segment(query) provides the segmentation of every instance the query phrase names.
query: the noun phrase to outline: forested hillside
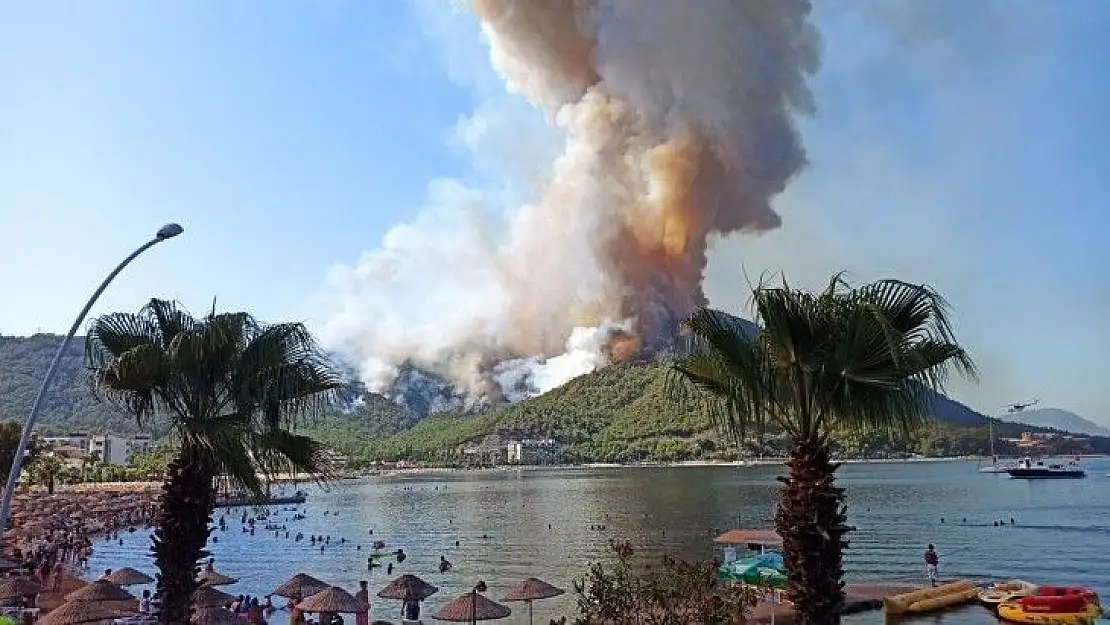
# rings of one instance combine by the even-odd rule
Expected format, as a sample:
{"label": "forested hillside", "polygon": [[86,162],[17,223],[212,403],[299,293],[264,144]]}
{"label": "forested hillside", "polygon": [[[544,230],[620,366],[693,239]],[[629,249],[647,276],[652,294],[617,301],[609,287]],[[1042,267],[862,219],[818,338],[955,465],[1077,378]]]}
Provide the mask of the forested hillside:
{"label": "forested hillside", "polygon": [[[552,437],[566,444],[568,460],[586,462],[623,462],[649,460],[732,459],[742,456],[779,455],[786,451],[786,440],[772,432],[745,443],[740,450],[716,430],[697,406],[676,404],[665,397],[666,366],[661,363],[617,365],[580,377],[544,395],[482,415],[467,416],[435,415],[408,431],[380,441],[366,449],[366,457],[388,459],[419,459],[443,462],[457,460],[462,444],[489,437],[500,440],[529,437]],[[936,396],[933,403],[933,421],[908,440],[879,434],[863,436],[844,433],[833,444],[842,456],[865,457],[919,454],[930,456],[985,455],[989,449],[989,418],[944,396]],[[995,437],[1018,437],[1022,431],[1036,428],[995,421]],[[1001,442],[997,442],[998,453],[1017,453]],[[1110,439],[1095,441],[1105,451],[1110,451]],[[1060,451],[1079,451],[1083,445],[1065,446]]]}
{"label": "forested hillside", "polygon": [[[79,431],[94,433],[130,434],[138,432],[138,428],[133,418],[96,397],[84,367],[84,337],[75,337],[63,356],[37,422],[37,430],[45,435]],[[359,384],[352,384],[345,410],[336,409],[319,422],[308,424],[307,431],[335,447],[349,452],[366,447],[370,440],[395,434],[413,426],[417,420],[416,415],[379,395],[366,393]],[[0,336],[0,419],[21,420],[32,404],[40,384],[63,337],[50,334],[40,334],[29,337]]]}
{"label": "forested hillside", "polygon": [[[80,337],[76,337],[61,359],[58,372],[51,386],[38,420],[39,430],[47,434],[62,433],[71,430],[82,430],[98,433],[130,433],[138,430],[133,419],[96,399],[84,370],[84,340]],[[48,334],[39,334],[29,337],[16,337],[0,336],[0,418],[22,420],[32,403],[50,363],[64,337]]]}
{"label": "forested hillside", "polygon": [[[586,462],[621,462],[645,460],[726,459],[744,455],[779,455],[785,448],[785,441],[771,433],[738,448],[716,431],[696,405],[675,404],[665,397],[665,365],[658,362],[617,365],[580,377],[542,396],[479,415],[438,414],[425,418],[379,395],[368,393],[355,381],[345,390],[343,404],[305,430],[348,456],[364,459],[406,459],[455,462],[462,445],[489,438],[492,444],[508,438],[549,437],[564,442],[570,460]],[[988,453],[987,418],[959,403],[939,395],[932,404],[935,421],[908,441],[886,437],[845,435],[836,440],[836,448],[845,456],[879,456],[917,453],[933,456]],[[83,339],[76,339],[66,353],[39,420],[42,433],[60,433],[73,430],[120,433],[137,431],[132,418],[95,398],[83,367]],[[28,337],[0,337],[0,418],[22,419],[62,338],[53,334]],[[1044,429],[996,421],[997,437],[1018,437],[1021,431]],[[1110,452],[1110,439],[1094,439],[1096,451]],[[1000,443],[999,453],[1013,452]]]}

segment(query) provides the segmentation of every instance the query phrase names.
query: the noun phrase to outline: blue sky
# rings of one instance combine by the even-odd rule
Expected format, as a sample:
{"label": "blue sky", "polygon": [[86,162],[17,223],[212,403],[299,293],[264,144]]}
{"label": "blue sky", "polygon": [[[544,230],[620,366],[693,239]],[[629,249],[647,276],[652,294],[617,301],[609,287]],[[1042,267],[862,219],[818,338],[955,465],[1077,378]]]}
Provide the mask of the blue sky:
{"label": "blue sky", "polygon": [[[246,308],[265,318],[318,320],[317,299],[332,265],[355,263],[393,224],[413,218],[428,199],[428,182],[444,176],[478,177],[483,166],[458,147],[457,126],[479,106],[516,115],[527,107],[504,102],[470,17],[449,14],[443,2],[206,2],[0,2],[0,286],[0,333],[63,332],[93,287],[118,259],[167,220],[181,221],[187,233],[147,254],[114,283],[94,313],[136,309],[152,295],[181,299],[190,308]],[[1110,423],[1104,359],[1110,348],[1110,247],[1106,198],[1110,193],[1110,95],[1109,4],[1098,0],[1001,0],[994,2],[844,0],[823,4],[815,19],[824,36],[824,67],[813,84],[820,112],[801,123],[812,166],[779,201],[784,229],[763,236],[722,241],[712,255],[707,284],[715,304],[735,309],[743,303],[744,271],[782,270],[798,281],[813,283],[839,268],[866,279],[890,275],[931,282],[951,296],[962,337],[984,368],[980,386],[957,385],[953,394],[986,412],[1032,397]]]}

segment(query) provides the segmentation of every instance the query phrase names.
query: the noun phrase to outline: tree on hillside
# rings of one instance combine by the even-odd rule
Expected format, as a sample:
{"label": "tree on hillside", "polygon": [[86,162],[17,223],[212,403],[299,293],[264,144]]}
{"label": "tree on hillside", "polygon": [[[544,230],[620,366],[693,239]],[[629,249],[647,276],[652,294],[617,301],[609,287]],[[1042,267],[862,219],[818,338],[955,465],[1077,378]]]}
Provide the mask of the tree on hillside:
{"label": "tree on hillside", "polygon": [[161,514],[153,539],[153,553],[158,570],[157,583],[162,599],[160,623],[190,623],[191,597],[197,587],[196,578],[208,536],[217,478],[260,498],[265,496],[265,479],[281,471],[328,475],[329,465],[323,447],[310,438],[290,432],[305,418],[317,416],[332,400],[342,381],[302,323],[263,324],[246,313],[211,314],[196,319],[171,302],[154,299],[136,314],[114,313],[92,321],[86,344],[86,361],[101,395],[132,413],[143,427],[155,416],[168,422],[179,449],[167,470],[161,498]]}
{"label": "tree on hillside", "polygon": [[838,624],[844,599],[842,576],[843,549],[848,546],[844,490],[835,486],[835,472],[839,465],[830,461],[830,436],[840,432],[890,431],[905,434],[926,420],[931,392],[941,390],[951,370],[974,379],[976,370],[967,352],[955,342],[943,298],[930,288],[887,279],[853,289],[837,274],[823,292],[811,293],[787,286],[753,288],[753,308],[761,329],[756,333],[744,330],[733,316],[709,308],[697,312],[684,323],[687,331],[677,350],[668,387],[672,399],[682,400],[692,389],[718,427],[739,439],[770,424],[789,434],[792,446],[774,523],[783,540],[784,557],[789,576],[789,591],[804,625]]}

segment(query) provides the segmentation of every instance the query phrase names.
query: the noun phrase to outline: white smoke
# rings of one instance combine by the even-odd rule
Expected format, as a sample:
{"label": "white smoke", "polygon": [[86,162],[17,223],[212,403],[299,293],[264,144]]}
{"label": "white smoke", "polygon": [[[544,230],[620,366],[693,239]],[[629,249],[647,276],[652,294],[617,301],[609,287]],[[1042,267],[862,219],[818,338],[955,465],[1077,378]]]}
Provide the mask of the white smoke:
{"label": "white smoke", "polygon": [[[404,362],[445,374],[471,394],[502,394],[513,400],[546,391],[605,364],[613,354],[655,347],[674,331],[675,323],[705,301],[701,286],[709,234],[773,229],[781,222],[769,203],[804,165],[805,157],[793,124],[793,115],[813,108],[805,80],[817,67],[816,37],[808,19],[808,0],[572,0],[476,0],[492,62],[508,89],[540,107],[563,138],[562,150],[542,177],[519,180],[487,191],[444,180],[431,185],[429,204],[413,222],[395,227],[353,266],[336,268],[328,278],[334,309],[321,334],[326,344],[357,361],[365,382],[374,390],[386,389]],[[518,151],[527,145],[528,128],[502,127],[497,133],[472,123],[486,137],[503,137]],[[532,186],[532,202],[506,205],[505,187]],[[498,152],[514,153],[499,143]]]}

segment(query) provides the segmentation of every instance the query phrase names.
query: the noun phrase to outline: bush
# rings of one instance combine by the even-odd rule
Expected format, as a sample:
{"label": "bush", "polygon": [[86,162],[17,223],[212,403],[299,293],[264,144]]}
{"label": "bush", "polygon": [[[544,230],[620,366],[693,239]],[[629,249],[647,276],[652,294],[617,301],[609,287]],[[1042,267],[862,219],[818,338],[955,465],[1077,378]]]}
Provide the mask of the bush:
{"label": "bush", "polygon": [[[578,617],[572,622],[576,625],[686,625],[697,623],[704,625],[723,625],[745,623],[745,612],[756,603],[757,595],[753,589],[719,583],[715,563],[692,563],[666,556],[655,565],[638,568],[633,566],[634,549],[626,542],[612,541],[611,546],[617,560],[610,570],[600,563],[593,564],[587,576],[573,584],[577,597]],[[558,623],[567,623],[565,618]]]}

